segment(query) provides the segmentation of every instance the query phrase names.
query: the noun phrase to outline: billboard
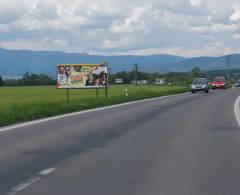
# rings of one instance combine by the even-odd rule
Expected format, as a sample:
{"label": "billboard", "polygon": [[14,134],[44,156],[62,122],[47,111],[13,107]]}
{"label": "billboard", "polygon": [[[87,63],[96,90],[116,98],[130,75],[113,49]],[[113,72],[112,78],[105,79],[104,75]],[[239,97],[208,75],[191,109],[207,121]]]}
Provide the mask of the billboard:
{"label": "billboard", "polygon": [[103,64],[59,64],[57,67],[57,88],[61,89],[74,88],[102,88],[106,87],[108,78],[107,75],[107,66]]}

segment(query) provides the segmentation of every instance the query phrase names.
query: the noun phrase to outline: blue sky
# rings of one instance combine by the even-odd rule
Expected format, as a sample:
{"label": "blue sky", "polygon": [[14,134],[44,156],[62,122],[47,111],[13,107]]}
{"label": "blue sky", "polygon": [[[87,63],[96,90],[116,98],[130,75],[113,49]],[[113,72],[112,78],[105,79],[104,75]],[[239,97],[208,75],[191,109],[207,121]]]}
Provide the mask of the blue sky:
{"label": "blue sky", "polygon": [[57,50],[69,52],[86,52],[92,54],[102,54],[106,55],[123,54],[135,54],[139,55],[156,54],[170,54],[190,57],[197,56],[216,56],[240,52],[240,0],[173,0],[169,1],[163,0],[106,0],[102,1],[96,0],[20,0],[0,0],[0,47],[11,49],[50,50]]}

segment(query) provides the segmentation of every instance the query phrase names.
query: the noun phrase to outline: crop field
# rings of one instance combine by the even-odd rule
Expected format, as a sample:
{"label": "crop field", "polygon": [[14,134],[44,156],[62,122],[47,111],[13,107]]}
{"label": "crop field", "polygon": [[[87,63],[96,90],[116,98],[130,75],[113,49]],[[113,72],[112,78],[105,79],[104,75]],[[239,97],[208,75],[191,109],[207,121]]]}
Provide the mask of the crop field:
{"label": "crop field", "polygon": [[[30,120],[66,113],[93,108],[136,100],[173,94],[180,93],[187,91],[186,87],[180,86],[160,86],[146,85],[142,86],[126,85],[114,85],[109,87],[108,93],[109,97],[105,98],[105,93],[104,89],[99,89],[99,97],[96,97],[96,89],[70,89],[69,92],[70,102],[67,104],[66,90],[62,89],[57,89],[53,86],[49,86],[45,87],[41,86],[29,87],[0,87],[0,126],[7,125]],[[128,97],[125,97],[125,89],[128,88]]]}

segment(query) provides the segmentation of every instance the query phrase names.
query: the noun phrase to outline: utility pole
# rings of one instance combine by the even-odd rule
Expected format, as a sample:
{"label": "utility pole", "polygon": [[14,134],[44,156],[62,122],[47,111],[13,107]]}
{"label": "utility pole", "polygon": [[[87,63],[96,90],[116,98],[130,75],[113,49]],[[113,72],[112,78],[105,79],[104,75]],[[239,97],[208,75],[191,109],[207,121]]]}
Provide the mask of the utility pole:
{"label": "utility pole", "polygon": [[227,66],[227,73],[228,77],[227,75],[228,78],[229,83],[230,81],[230,71],[231,59],[232,59],[231,55],[227,55],[226,57],[225,55],[225,58]]}
{"label": "utility pole", "polygon": [[138,85],[138,64],[136,63],[134,64],[135,68],[135,84]]}

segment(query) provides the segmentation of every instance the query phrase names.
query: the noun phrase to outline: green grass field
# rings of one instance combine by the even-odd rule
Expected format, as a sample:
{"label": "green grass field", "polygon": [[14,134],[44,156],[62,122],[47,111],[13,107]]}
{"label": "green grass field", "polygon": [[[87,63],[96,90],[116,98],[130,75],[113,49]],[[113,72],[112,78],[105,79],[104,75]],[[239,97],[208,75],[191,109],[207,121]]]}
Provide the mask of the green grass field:
{"label": "green grass field", "polygon": [[[186,87],[176,86],[145,86],[123,85],[115,85],[109,87],[109,98],[104,98],[104,89],[99,89],[99,98],[96,97],[96,89],[72,89],[69,91],[70,97],[70,101],[71,102],[67,103],[66,90],[59,90],[54,87],[0,87],[0,126],[12,124],[16,123],[55,115],[65,113],[93,108],[131,101],[136,100],[167,95],[173,94],[180,93],[187,91]],[[125,98],[124,91],[127,87],[129,96]]]}

